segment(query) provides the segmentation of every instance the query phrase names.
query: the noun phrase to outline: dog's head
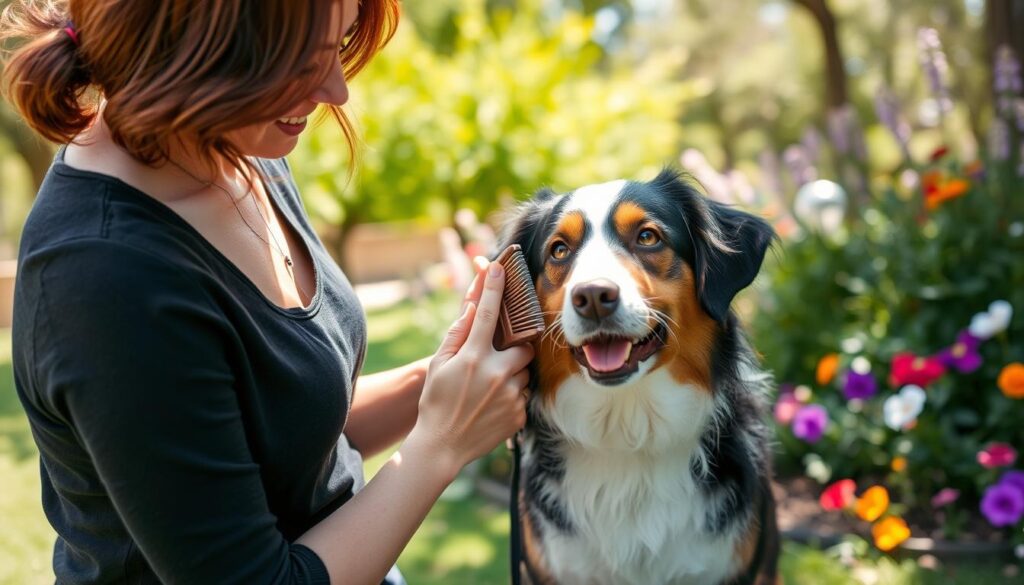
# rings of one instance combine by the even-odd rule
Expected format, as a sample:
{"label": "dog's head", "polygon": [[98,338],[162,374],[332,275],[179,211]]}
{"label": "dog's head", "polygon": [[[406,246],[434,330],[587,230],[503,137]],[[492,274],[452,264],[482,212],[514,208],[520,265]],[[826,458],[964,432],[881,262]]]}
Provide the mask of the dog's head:
{"label": "dog's head", "polygon": [[600,387],[630,385],[658,368],[666,368],[678,382],[711,388],[711,356],[715,339],[730,317],[730,304],[735,295],[753,281],[774,235],[767,222],[705,198],[673,171],[665,170],[650,182],[617,181],[587,186],[561,196],[545,189],[517,210],[506,226],[504,243],[522,245],[548,327],[537,353],[541,392],[552,392],[569,376],[578,375]]}

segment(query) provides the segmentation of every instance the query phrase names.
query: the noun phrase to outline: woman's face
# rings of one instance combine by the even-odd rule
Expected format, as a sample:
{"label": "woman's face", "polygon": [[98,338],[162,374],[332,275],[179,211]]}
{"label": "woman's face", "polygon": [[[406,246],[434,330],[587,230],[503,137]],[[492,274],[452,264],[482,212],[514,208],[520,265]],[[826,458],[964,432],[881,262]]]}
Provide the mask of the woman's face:
{"label": "woman's face", "polygon": [[286,115],[273,121],[252,124],[229,133],[229,139],[241,148],[245,155],[263,158],[280,158],[291,152],[297,143],[299,134],[307,127],[308,118],[320,103],[340,106],[347,102],[349,96],[347,82],[342,71],[338,54],[343,39],[358,16],[358,0],[338,0],[331,3],[329,39],[320,50],[319,55],[304,73],[322,76],[325,68],[330,69],[323,81],[307,95],[296,97],[295,103]]}

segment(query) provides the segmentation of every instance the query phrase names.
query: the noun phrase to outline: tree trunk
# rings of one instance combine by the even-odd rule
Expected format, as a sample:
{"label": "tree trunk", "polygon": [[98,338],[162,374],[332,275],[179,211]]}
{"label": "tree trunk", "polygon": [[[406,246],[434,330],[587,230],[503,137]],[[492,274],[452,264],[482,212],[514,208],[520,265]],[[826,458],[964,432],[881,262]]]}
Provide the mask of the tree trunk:
{"label": "tree trunk", "polygon": [[832,110],[840,108],[849,101],[844,61],[837,34],[837,24],[834,16],[824,0],[795,0],[796,4],[802,6],[808,10],[818,24],[823,40],[825,55],[825,72],[826,76],[825,101],[827,109]]}
{"label": "tree trunk", "polygon": [[1024,3],[1019,0],[988,0],[986,5],[985,24],[987,44],[988,69],[990,73],[989,78],[989,91],[992,91],[992,73],[996,49],[1002,45],[1010,45],[1019,60],[1024,60]]}

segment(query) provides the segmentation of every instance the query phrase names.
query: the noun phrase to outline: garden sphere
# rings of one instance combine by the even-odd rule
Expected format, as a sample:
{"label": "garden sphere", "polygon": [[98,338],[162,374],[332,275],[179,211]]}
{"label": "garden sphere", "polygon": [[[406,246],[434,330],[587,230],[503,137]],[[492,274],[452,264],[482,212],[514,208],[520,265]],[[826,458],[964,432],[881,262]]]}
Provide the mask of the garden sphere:
{"label": "garden sphere", "polygon": [[846,213],[847,201],[847,195],[844,189],[837,183],[827,180],[815,180],[800,187],[795,198],[794,211],[799,220],[810,228],[823,234],[832,233],[841,226]]}

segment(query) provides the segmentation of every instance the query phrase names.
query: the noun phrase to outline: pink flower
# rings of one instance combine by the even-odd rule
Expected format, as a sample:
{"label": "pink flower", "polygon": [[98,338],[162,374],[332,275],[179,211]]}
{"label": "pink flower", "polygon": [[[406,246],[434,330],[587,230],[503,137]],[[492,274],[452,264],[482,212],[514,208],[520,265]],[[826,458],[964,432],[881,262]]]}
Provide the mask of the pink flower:
{"label": "pink flower", "polygon": [[985,449],[978,453],[977,457],[978,461],[983,467],[991,469],[993,468],[1010,466],[1015,462],[1017,455],[1016,450],[1010,445],[1006,443],[991,443]]}
{"label": "pink flower", "polygon": [[951,488],[943,488],[932,497],[931,504],[933,508],[938,508],[946,506],[956,501],[959,497],[961,491]]}
{"label": "pink flower", "polygon": [[789,425],[796,413],[800,409],[801,405],[793,392],[783,392],[779,397],[774,407],[773,415],[776,421],[781,425]]}
{"label": "pink flower", "polygon": [[821,438],[829,424],[828,414],[825,408],[818,404],[805,405],[797,411],[792,421],[792,431],[796,437],[808,443],[815,443]]}

